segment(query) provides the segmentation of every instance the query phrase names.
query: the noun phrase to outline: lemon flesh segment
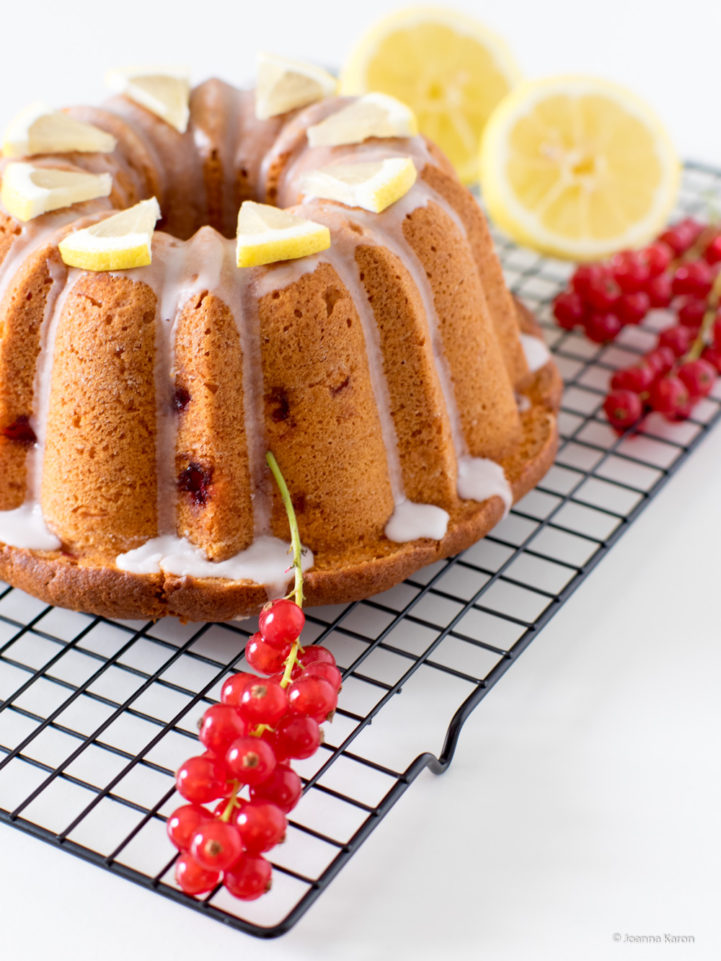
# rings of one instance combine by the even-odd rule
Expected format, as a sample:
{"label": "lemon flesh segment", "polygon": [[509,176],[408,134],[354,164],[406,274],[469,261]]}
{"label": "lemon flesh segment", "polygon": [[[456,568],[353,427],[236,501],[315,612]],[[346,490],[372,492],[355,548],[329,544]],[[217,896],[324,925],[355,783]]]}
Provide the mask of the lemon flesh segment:
{"label": "lemon flesh segment", "polygon": [[76,203],[107,196],[112,192],[112,178],[108,173],[99,175],[41,167],[22,162],[12,162],[3,171],[0,198],[7,212],[18,220],[25,222],[50,211],[70,206]]}
{"label": "lemon flesh segment", "polygon": [[189,104],[190,91],[189,72],[182,69],[170,72],[159,69],[145,69],[128,68],[110,70],[106,75],[106,82],[109,87],[133,100],[158,116],[181,133],[187,130],[190,115]]}
{"label": "lemon flesh segment", "polygon": [[255,112],[258,119],[266,119],[312,103],[334,94],[337,87],[337,80],[328,72],[317,66],[261,52],[257,59],[257,79],[255,97]]}
{"label": "lemon flesh segment", "polygon": [[301,187],[306,196],[334,200],[350,206],[363,208],[375,213],[379,213],[397,201],[408,192],[417,179],[416,169],[411,158],[401,157],[368,162],[350,163],[338,163],[308,173],[302,178]]}
{"label": "lemon flesh segment", "polygon": [[153,197],[111,216],[91,226],[71,233],[60,242],[59,248],[62,259],[68,266],[95,271],[126,269],[150,264],[152,260],[151,242],[155,225],[161,213],[157,199]]}
{"label": "lemon flesh segment", "polygon": [[381,93],[370,93],[345,106],[317,124],[309,127],[306,131],[310,147],[335,146],[359,143],[368,138],[391,138],[415,136],[418,132],[418,125],[412,110],[405,104],[394,98]]}
{"label": "lemon flesh segment", "polygon": [[519,79],[519,70],[505,42],[472,17],[439,8],[410,8],[390,15],[374,25],[358,43],[341,75],[341,93],[356,94],[374,89],[392,95],[410,106],[416,115],[420,131],[440,146],[453,164],[462,180],[469,183],[477,178],[477,152],[482,132],[492,111]]}
{"label": "lemon flesh segment", "polygon": [[680,166],[671,141],[652,109],[622,88],[594,78],[560,77],[523,85],[507,97],[489,123],[482,143],[480,169],[482,189],[491,217],[515,239],[545,253],[576,260],[595,260],[621,248],[637,246],[651,239],[665,223],[676,199]]}
{"label": "lemon flesh segment", "polygon": [[239,211],[237,226],[237,244],[236,251],[238,267],[252,267],[281,261],[297,259],[328,249],[331,244],[330,231],[325,226],[272,206],[245,200]]}
{"label": "lemon flesh segment", "polygon": [[113,136],[94,126],[77,120],[60,111],[55,111],[43,103],[34,102],[18,113],[5,130],[3,140],[2,150],[5,157],[11,158],[49,153],[90,152],[108,153],[115,149],[116,141]]}

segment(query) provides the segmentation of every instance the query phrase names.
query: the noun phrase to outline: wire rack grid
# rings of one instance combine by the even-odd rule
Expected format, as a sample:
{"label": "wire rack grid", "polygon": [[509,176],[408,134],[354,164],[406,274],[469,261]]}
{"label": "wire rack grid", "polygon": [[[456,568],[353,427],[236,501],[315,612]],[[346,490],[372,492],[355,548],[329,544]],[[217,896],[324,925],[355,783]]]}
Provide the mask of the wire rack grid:
{"label": "wire rack grid", "polygon": [[[173,620],[150,623],[112,621],[50,607],[7,585],[0,592],[0,820],[240,930],[265,938],[283,934],[300,918],[423,770],[439,773],[449,765],[466,718],[705,435],[721,414],[721,389],[697,405],[690,420],[673,425],[651,415],[638,435],[617,437],[599,413],[610,371],[648,349],[669,316],[654,311],[642,328],[626,328],[614,344],[598,348],[577,334],[559,331],[550,321],[549,303],[568,278],[569,267],[520,249],[498,235],[496,241],[511,288],[539,317],[566,384],[560,419],[561,443],[555,466],[485,539],[461,555],[428,567],[391,591],[356,604],[308,610],[306,636],[331,648],[345,678],[337,712],[318,755],[295,766],[304,780],[304,795],[291,817],[286,842],[271,853],[275,880],[271,893],[252,904],[235,901],[222,888],[197,901],[182,894],[173,880],[174,853],[165,835],[165,819],[178,803],[172,773],[185,758],[198,752],[196,720],[217,697],[227,673],[244,668],[243,651],[253,623],[183,625]],[[689,163],[683,179],[680,212],[704,212],[710,195],[721,196],[721,171]]]}

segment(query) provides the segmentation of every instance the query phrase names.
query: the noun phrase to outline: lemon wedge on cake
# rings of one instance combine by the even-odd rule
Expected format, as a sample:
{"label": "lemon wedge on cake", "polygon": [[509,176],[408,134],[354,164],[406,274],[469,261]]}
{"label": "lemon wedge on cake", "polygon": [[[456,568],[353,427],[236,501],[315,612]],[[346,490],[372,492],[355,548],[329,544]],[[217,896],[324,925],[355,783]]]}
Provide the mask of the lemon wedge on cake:
{"label": "lemon wedge on cake", "polygon": [[309,104],[332,95],[336,92],[337,82],[336,78],[318,66],[281,57],[267,53],[259,53],[257,60],[257,80],[255,96],[255,112],[258,119],[266,119]]}
{"label": "lemon wedge on cake", "polygon": [[440,146],[454,165],[462,180],[468,183],[477,178],[477,151],[481,133],[493,109],[519,79],[519,70],[505,42],[472,17],[438,7],[420,7],[394,12],[372,26],[354,48],[341,75],[340,93],[359,94],[369,91],[382,91],[408,104],[417,118],[420,131]]}
{"label": "lemon wedge on cake", "polygon": [[190,90],[189,71],[184,69],[170,70],[162,68],[117,68],[109,70],[106,74],[106,83],[112,89],[126,96],[157,115],[181,133],[186,132],[190,114],[189,104]]}
{"label": "lemon wedge on cake", "polygon": [[300,186],[306,196],[338,201],[349,206],[360,207],[378,214],[406,194],[418,177],[411,157],[399,157],[355,163],[338,163],[310,172],[303,176]]}
{"label": "lemon wedge on cake", "polygon": [[280,261],[297,259],[329,248],[331,243],[330,233],[327,227],[275,207],[246,200],[240,207],[237,224],[237,267],[257,266]]}
{"label": "lemon wedge on cake", "polygon": [[394,97],[379,93],[370,93],[358,98],[324,120],[307,128],[307,136],[310,147],[327,146],[337,146],[359,143],[368,138],[389,138],[413,136],[418,133],[417,122],[412,110]]}
{"label": "lemon wedge on cake", "polygon": [[161,214],[157,199],[153,197],[105,219],[91,226],[71,233],[60,242],[59,248],[62,259],[69,266],[95,271],[126,269],[150,264],[152,259],[151,244],[154,227]]}
{"label": "lemon wedge on cake", "polygon": [[117,142],[112,135],[92,125],[77,120],[62,111],[54,111],[44,103],[36,102],[29,105],[16,115],[5,130],[2,147],[3,155],[10,158],[48,153],[85,152],[95,152],[105,153],[114,151]]}
{"label": "lemon wedge on cake", "polygon": [[47,212],[69,206],[73,204],[110,195],[113,180],[109,174],[94,174],[42,167],[22,162],[12,162],[3,170],[0,197],[6,210],[18,220],[27,221]]}
{"label": "lemon wedge on cake", "polygon": [[652,238],[665,223],[676,198],[680,167],[672,142],[651,107],[623,88],[594,77],[560,76],[521,85],[508,95],[490,119],[483,138],[480,160],[481,185],[490,216],[517,241],[552,255],[578,260],[595,260],[623,248],[637,246]]}

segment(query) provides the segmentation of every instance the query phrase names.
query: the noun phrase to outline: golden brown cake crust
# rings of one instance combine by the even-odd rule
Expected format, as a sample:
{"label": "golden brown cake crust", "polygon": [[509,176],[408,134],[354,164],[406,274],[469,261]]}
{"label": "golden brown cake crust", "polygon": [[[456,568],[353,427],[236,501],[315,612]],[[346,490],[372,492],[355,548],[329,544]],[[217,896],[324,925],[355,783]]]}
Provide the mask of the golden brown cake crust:
{"label": "golden brown cake crust", "polygon": [[[49,603],[110,617],[154,619],[170,614],[188,621],[221,621],[255,614],[267,599],[265,588],[254,583],[158,574],[144,575],[129,573],[110,567],[87,566],[60,552],[34,552],[4,546],[0,550],[0,577]],[[468,500],[451,519],[446,536],[440,542],[428,539],[402,544],[383,541],[379,550],[344,557],[343,565],[330,569],[334,558],[326,556],[323,563],[329,568],[314,568],[304,578],[307,605],[350,602],[385,591],[422,566],[462,551],[488,533],[504,515],[501,499],[495,496],[479,504]],[[522,439],[514,454],[502,462],[516,502],[539,482],[553,463],[558,443],[556,415],[562,384],[555,365],[551,362],[526,378],[520,390],[532,403],[521,415]],[[541,336],[533,316],[519,304],[519,323],[525,332]]]}

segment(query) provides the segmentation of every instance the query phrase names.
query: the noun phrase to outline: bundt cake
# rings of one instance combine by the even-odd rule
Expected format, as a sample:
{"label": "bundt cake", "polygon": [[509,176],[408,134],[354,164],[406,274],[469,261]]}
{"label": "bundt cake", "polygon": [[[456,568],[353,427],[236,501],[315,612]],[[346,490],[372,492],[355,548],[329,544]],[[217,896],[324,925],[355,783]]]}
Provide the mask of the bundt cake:
{"label": "bundt cake", "polygon": [[[555,450],[559,380],[533,319],[509,296],[481,209],[437,148],[420,136],[370,136],[357,143],[329,146],[307,133],[353,101],[335,96],[259,120],[252,93],[212,79],[191,90],[184,132],[126,95],[115,96],[101,107],[70,108],[65,114],[108,135],[112,150],[34,155],[33,166],[108,175],[109,194],[22,220],[0,211],[0,577],[50,602],[113,617],[221,620],[251,614],[288,584],[287,520],[264,457],[273,451],[291,492],[306,553],[308,604],[349,601],[387,589],[421,566],[456,552],[483,536],[550,466]],[[71,232],[154,195],[163,213],[148,266],[100,272],[67,267],[57,245]],[[330,230],[330,248],[299,259],[248,268],[237,267],[234,238],[239,206],[247,199],[290,209]],[[418,177],[402,198],[378,213],[303,194],[304,174],[335,162],[410,156]]]}

